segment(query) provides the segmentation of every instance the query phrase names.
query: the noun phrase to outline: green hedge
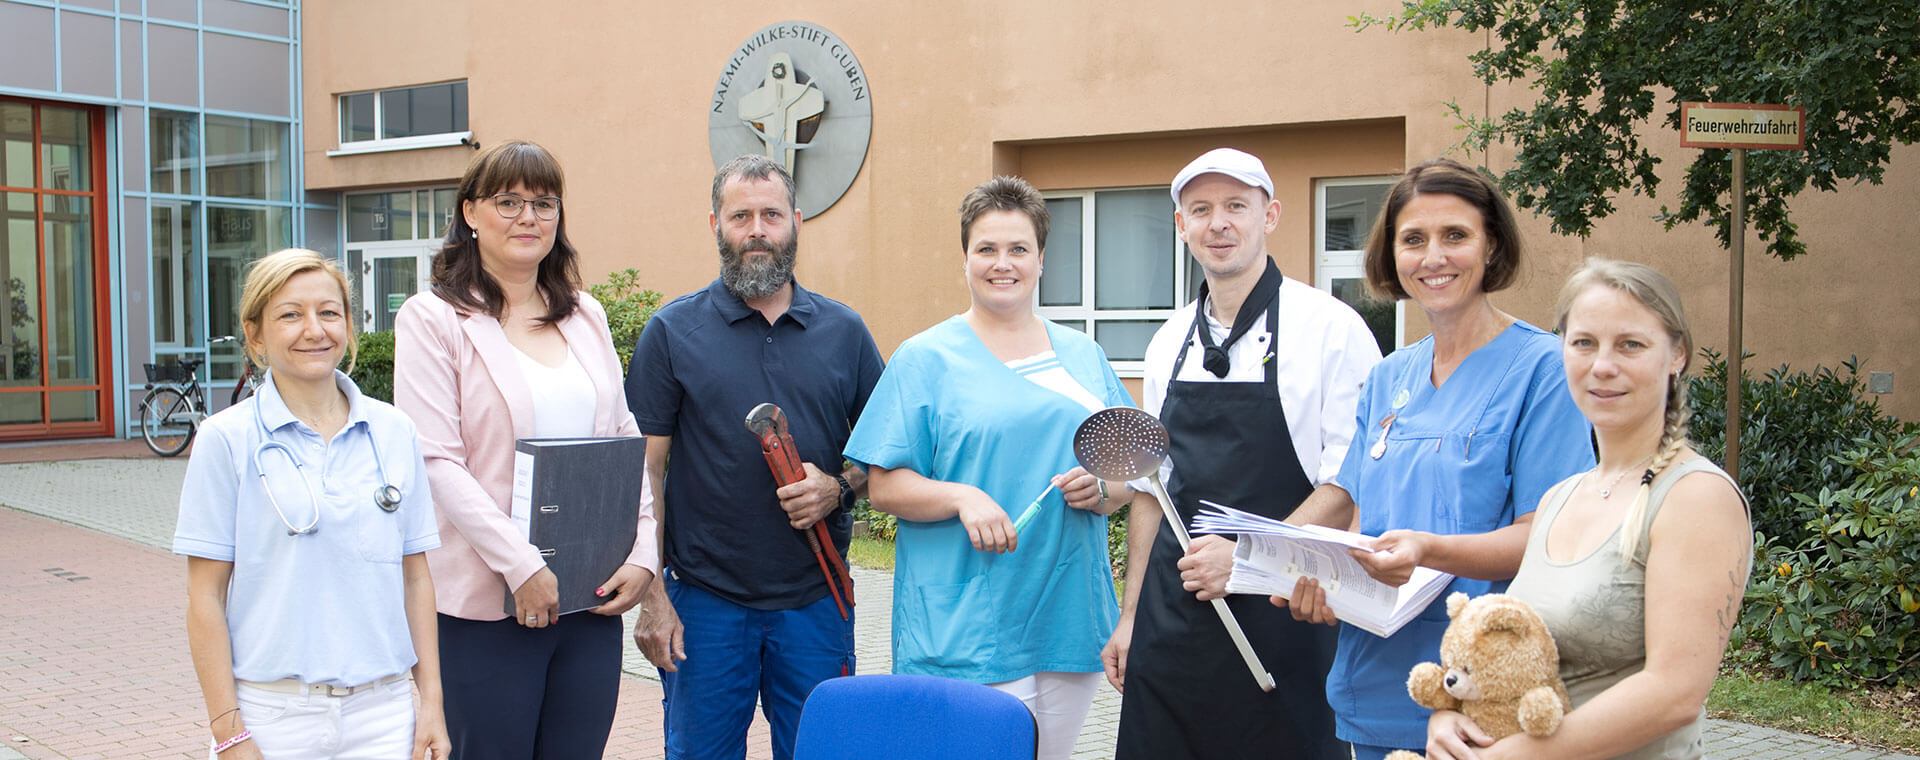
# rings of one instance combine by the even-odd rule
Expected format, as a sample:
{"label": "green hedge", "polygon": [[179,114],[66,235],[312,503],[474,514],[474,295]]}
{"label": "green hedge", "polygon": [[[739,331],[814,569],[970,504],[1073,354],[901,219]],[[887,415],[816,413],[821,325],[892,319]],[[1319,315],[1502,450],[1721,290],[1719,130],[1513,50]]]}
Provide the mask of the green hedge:
{"label": "green hedge", "polygon": [[657,291],[641,287],[639,270],[628,268],[609,274],[606,282],[589,286],[588,290],[607,312],[612,341],[623,370],[627,366],[642,329],[655,311],[661,306],[662,294]]}
{"label": "green hedge", "polygon": [[[1915,445],[1920,427],[1885,415],[1866,388],[1855,357],[1837,369],[1816,366],[1811,372],[1778,367],[1757,379],[1743,371],[1740,480],[1751,506],[1755,536],[1754,568],[1731,644],[1732,657],[1774,668],[1793,679],[1846,687],[1868,682],[1915,681],[1920,659],[1920,467]],[[1691,382],[1692,438],[1702,454],[1724,464],[1726,361],[1717,353],[1703,350],[1707,365]]]}
{"label": "green hedge", "polygon": [[1914,449],[1920,438],[1905,436],[1867,440],[1831,459],[1853,475],[1846,484],[1792,496],[1810,518],[1801,526],[1807,538],[1793,544],[1761,536],[1756,564],[1734,645],[1736,649],[1763,652],[1765,661],[1795,679],[1848,688],[1866,682],[1920,684],[1920,453]]}
{"label": "green hedge", "polygon": [[351,376],[363,394],[390,403],[393,397],[393,361],[394,335],[392,331],[361,333],[358,339],[358,355]]}
{"label": "green hedge", "polygon": [[[1857,358],[1850,358],[1839,371],[1818,365],[1810,373],[1777,366],[1758,380],[1743,370],[1740,482],[1751,504],[1756,531],[1794,547],[1811,537],[1804,526],[1816,512],[1795,498],[1795,494],[1817,494],[1824,488],[1840,489],[1853,481],[1855,472],[1835,457],[1853,449],[1860,440],[1893,437],[1920,429],[1886,415],[1866,389]],[[1716,351],[1702,350],[1707,365],[1690,381],[1691,434],[1696,450],[1717,462],[1725,464],[1725,393],[1726,361]]]}
{"label": "green hedge", "polygon": [[862,497],[855,504],[853,515],[854,521],[865,521],[868,525],[868,535],[874,539],[892,542],[897,534],[898,519],[893,515],[873,509],[868,498]]}

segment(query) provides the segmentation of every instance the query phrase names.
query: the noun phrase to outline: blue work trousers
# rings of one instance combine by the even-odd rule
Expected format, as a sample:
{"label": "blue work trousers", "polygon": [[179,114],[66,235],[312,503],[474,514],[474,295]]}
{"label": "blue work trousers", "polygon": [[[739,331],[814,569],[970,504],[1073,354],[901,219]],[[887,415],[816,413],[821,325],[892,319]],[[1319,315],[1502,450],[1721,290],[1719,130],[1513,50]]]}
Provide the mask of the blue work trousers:
{"label": "blue work trousers", "polygon": [[854,673],[854,643],[852,618],[843,620],[832,596],[793,610],[759,610],[739,605],[681,581],[670,571],[664,573],[668,595],[683,624],[686,659],[678,664],[678,672],[661,671],[667,759],[672,760],[740,760],[746,754],[746,737],[757,699],[769,724],[773,757],[777,760],[792,759],[795,731],[804,700],[820,681]]}

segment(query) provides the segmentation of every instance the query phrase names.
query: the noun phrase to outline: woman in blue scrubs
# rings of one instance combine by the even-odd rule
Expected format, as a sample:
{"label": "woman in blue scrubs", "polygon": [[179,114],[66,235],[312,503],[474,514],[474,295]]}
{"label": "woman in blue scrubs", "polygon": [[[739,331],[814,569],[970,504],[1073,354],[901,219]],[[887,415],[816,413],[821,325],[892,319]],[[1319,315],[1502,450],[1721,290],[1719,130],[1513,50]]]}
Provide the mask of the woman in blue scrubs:
{"label": "woman in blue scrubs", "polygon": [[[1432,327],[1432,335],[1385,358],[1368,376],[1356,413],[1358,429],[1336,482],[1355,502],[1357,531],[1376,537],[1374,553],[1354,552],[1373,576],[1389,583],[1403,583],[1417,564],[1458,576],[1444,597],[1457,590],[1473,596],[1502,590],[1519,566],[1534,508],[1552,484],[1594,466],[1590,429],[1568,394],[1557,337],[1496,308],[1487,295],[1513,283],[1523,251],[1511,209],[1490,179],[1451,160],[1437,159],[1412,168],[1393,187],[1370,236],[1365,262],[1368,285],[1379,294],[1416,302]],[[1429,712],[1411,701],[1404,682],[1415,663],[1438,660],[1441,635],[1448,622],[1443,600],[1387,639],[1344,624],[1326,690],[1339,737],[1353,743],[1357,760],[1382,757],[1392,749],[1424,749]],[[1295,597],[1294,616],[1331,623],[1320,590],[1305,583]]]}
{"label": "woman in blue scrubs", "polygon": [[[1069,756],[1103,673],[1100,653],[1119,616],[1107,552],[1107,516],[1135,494],[1125,482],[1101,482],[1076,465],[1071,442],[1078,425],[1100,407],[1133,404],[1098,345],[1083,333],[1044,320],[1033,312],[1049,218],[1043,198],[1024,180],[1001,176],[971,191],[961,205],[963,260],[972,307],[902,343],[889,362],[850,438],[845,456],[868,467],[873,507],[897,516],[893,647],[895,672],[934,675],[987,684],[1021,697],[1036,717],[1040,759]],[[1017,531],[1013,521],[1050,485],[1032,522]]]}

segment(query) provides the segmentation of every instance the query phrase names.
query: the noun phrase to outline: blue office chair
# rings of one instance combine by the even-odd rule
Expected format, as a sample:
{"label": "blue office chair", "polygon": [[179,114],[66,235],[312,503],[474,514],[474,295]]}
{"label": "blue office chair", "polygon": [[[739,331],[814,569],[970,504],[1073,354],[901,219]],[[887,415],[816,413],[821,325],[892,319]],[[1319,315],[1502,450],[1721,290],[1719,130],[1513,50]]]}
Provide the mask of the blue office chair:
{"label": "blue office chair", "polygon": [[1037,730],[1033,717],[1019,698],[980,684],[922,675],[869,675],[830,679],[818,685],[807,698],[798,724],[794,760],[1033,760],[1037,750]]}

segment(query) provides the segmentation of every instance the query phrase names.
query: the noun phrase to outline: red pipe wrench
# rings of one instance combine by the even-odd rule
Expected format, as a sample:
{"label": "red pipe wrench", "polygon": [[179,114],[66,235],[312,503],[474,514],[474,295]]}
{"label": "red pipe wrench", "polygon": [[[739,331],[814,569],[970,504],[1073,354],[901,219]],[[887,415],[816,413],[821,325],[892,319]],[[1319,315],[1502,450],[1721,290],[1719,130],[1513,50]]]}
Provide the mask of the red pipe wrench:
{"label": "red pipe wrench", "polygon": [[[762,403],[751,410],[745,420],[745,427],[759,439],[760,447],[778,486],[785,486],[806,480],[806,473],[789,431],[788,421],[780,407],[771,403]],[[847,568],[834,546],[823,518],[812,525],[810,530],[803,531],[826,580],[843,620],[849,618],[849,608],[854,605],[852,582]]]}

